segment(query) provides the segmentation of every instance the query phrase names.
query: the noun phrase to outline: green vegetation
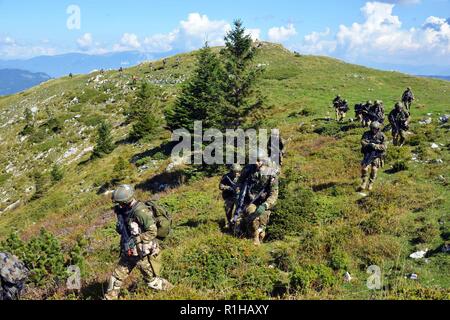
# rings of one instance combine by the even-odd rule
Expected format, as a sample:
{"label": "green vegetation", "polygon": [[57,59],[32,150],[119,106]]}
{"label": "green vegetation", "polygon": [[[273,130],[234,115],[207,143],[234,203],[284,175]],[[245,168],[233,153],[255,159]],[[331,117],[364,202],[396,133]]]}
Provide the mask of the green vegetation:
{"label": "green vegetation", "polygon": [[[114,186],[112,181],[136,183],[140,199],[149,199],[156,194],[174,214],[174,231],[165,242],[163,257],[164,276],[177,285],[172,292],[154,294],[141,282],[125,291],[125,298],[136,299],[449,299],[450,280],[450,256],[441,249],[450,239],[450,200],[448,185],[450,180],[448,126],[438,122],[438,116],[450,113],[448,102],[449,83],[360,67],[323,57],[297,56],[278,45],[263,43],[251,67],[261,65],[265,71],[255,80],[251,97],[243,102],[249,107],[257,102],[258,91],[264,92],[264,103],[269,109],[261,123],[270,128],[277,127],[287,141],[287,153],[281,178],[280,199],[269,226],[270,242],[256,249],[250,241],[223,234],[224,212],[218,187],[219,177],[185,166],[167,173],[170,155],[169,132],[163,130],[163,115],[176,106],[190,76],[196,74],[200,51],[169,58],[164,69],[161,61],[142,64],[119,73],[114,71],[53,80],[27,91],[25,95],[11,95],[0,100],[0,155],[0,211],[21,200],[19,207],[0,213],[0,241],[16,230],[27,249],[11,249],[14,253],[29,252],[28,261],[34,263],[33,251],[44,256],[45,272],[38,272],[33,293],[26,298],[97,299],[101,297],[101,289],[117,262],[119,241],[111,208],[110,196],[103,194]],[[405,146],[399,150],[390,144],[385,167],[381,170],[373,192],[365,199],[355,192],[360,178],[360,139],[365,130],[353,122],[338,124],[328,119],[333,117],[332,99],[339,93],[353,104],[368,100],[382,99],[388,112],[407,86],[411,86],[417,98],[412,110],[411,133]],[[42,281],[60,289],[65,287],[61,281],[40,279],[64,279],[63,268],[72,263],[82,266],[84,290],[78,295],[41,291]],[[134,144],[127,140],[139,117],[127,116],[148,100],[149,113],[155,116],[158,131]],[[384,290],[371,291],[366,288],[367,268],[375,263],[382,269]],[[30,111],[35,104],[39,108],[34,116],[34,134],[19,135],[29,121],[22,121],[27,107]],[[89,160],[91,150],[106,141],[107,151],[94,161]],[[410,253],[429,248],[428,258],[417,261],[409,258]],[[96,129],[101,120],[112,125],[101,140]],[[50,251],[30,244],[35,238],[49,243],[55,241]],[[428,117],[434,119],[431,125],[421,125],[418,121]],[[140,95],[142,83],[147,83],[150,94]],[[53,170],[64,172],[63,180],[55,179]],[[349,271],[353,280],[346,284],[342,276]],[[211,52],[219,55],[222,48],[210,48]],[[418,280],[408,279],[411,273],[418,274]],[[41,236],[41,228],[48,230],[45,237]]]}

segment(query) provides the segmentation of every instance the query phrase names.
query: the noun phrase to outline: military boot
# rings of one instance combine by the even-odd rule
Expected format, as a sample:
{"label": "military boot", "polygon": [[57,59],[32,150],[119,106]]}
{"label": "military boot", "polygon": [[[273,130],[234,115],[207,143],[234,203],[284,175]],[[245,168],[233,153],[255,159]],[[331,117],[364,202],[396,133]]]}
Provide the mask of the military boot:
{"label": "military boot", "polygon": [[256,230],[253,235],[253,241],[254,245],[259,246],[261,245],[260,237],[260,233],[259,230]]}
{"label": "military boot", "polygon": [[170,291],[174,286],[167,280],[163,278],[158,277],[154,277],[148,284],[148,286],[152,289],[159,291]]}
{"label": "military boot", "polygon": [[261,245],[263,243],[266,236],[266,232],[265,231],[261,231],[259,235]]}
{"label": "military boot", "polygon": [[359,191],[363,191],[367,189],[368,185],[368,180],[367,178],[363,178],[362,181],[362,183],[360,187],[359,186]]}
{"label": "military boot", "polygon": [[373,181],[370,181],[368,185],[368,186],[367,190],[370,191],[374,190],[373,189],[374,183]]}

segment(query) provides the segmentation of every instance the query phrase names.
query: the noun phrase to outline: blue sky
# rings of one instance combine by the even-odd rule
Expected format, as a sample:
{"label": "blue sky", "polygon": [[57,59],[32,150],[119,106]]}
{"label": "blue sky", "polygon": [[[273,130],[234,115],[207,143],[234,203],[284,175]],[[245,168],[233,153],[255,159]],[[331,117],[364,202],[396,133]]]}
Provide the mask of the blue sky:
{"label": "blue sky", "polygon": [[[296,1],[284,0],[209,1],[205,0],[130,0],[126,1],[86,0],[59,1],[49,0],[32,1],[10,0],[0,0],[0,59],[28,58],[36,55],[81,52],[96,54],[118,51],[137,50],[144,52],[186,51],[199,47],[207,40],[213,45],[221,45],[224,33],[228,30],[233,19],[241,18],[254,38],[282,43],[290,49],[309,54],[329,55],[351,62],[372,66],[396,66],[407,65],[420,70],[433,66],[447,71],[450,67],[450,0],[385,0],[378,2],[355,0]],[[67,9],[74,4],[76,11]]]}

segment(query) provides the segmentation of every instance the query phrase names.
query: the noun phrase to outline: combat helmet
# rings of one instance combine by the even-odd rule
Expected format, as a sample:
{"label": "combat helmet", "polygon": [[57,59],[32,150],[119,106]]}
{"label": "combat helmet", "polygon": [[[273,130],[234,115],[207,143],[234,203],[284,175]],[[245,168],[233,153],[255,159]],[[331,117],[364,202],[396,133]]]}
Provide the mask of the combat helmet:
{"label": "combat helmet", "polygon": [[242,166],[239,164],[233,164],[231,167],[231,171],[235,173],[238,173],[242,171]]}
{"label": "combat helmet", "polygon": [[380,125],[382,124],[376,121],[375,121],[371,123],[370,128],[373,130],[381,130],[382,125]]}
{"label": "combat helmet", "polygon": [[134,192],[135,194],[134,188],[130,185],[121,185],[114,191],[112,199],[114,203],[121,204],[127,204],[131,202],[134,198]]}

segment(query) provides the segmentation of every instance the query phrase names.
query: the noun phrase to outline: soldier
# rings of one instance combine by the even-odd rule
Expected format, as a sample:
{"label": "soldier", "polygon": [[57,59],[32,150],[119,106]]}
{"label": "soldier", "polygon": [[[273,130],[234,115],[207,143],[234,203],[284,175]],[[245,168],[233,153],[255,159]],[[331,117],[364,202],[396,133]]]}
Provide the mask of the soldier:
{"label": "soldier", "polygon": [[23,263],[16,257],[7,253],[0,252],[0,300],[19,300],[22,293],[24,289],[25,282],[28,276],[29,272]]}
{"label": "soldier", "polygon": [[336,120],[339,122],[343,122],[346,116],[346,114],[349,110],[348,102],[347,100],[343,100],[339,105],[335,105],[336,113]]}
{"label": "soldier", "polygon": [[373,103],[370,99],[369,101],[368,100],[362,107],[362,123],[364,127],[368,127],[369,126],[371,121],[370,118],[370,111],[373,107]]}
{"label": "soldier", "polygon": [[269,158],[260,154],[256,164],[246,166],[243,171],[239,180],[239,184],[242,190],[247,189],[247,193],[245,197],[245,208],[243,220],[246,225],[246,229],[253,239],[255,245],[259,245],[264,241],[266,234],[266,228],[269,222],[271,211],[275,205],[278,199],[278,172],[271,164]]}
{"label": "soldier", "polygon": [[396,103],[395,108],[389,115],[389,121],[392,127],[392,131],[393,139],[394,146],[403,146],[405,142],[406,138],[405,137],[405,133],[409,128],[408,119],[409,121],[409,113],[404,110],[402,103]]}
{"label": "soldier", "polygon": [[337,95],[335,99],[333,101],[333,105],[335,108],[339,107],[342,103],[343,101],[341,95]]}
{"label": "soldier", "polygon": [[116,205],[115,209],[118,219],[117,230],[121,235],[121,258],[110,279],[108,289],[104,299],[109,300],[114,300],[118,299],[123,283],[128,277],[134,268],[138,267],[149,287],[155,290],[170,290],[173,286],[165,279],[161,278],[160,274],[161,264],[161,248],[157,238],[158,232],[158,228],[155,219],[155,212],[152,212],[146,204],[138,201],[134,198],[134,190],[132,186],[126,185],[122,185],[113,193],[113,201]]}
{"label": "soldier", "polygon": [[383,124],[385,120],[385,110],[384,106],[383,101],[379,100],[376,100],[375,103],[369,111],[369,116],[370,122],[378,122],[381,124]]}
{"label": "soldier", "polygon": [[240,175],[242,168],[239,164],[235,164],[231,167],[231,171],[228,174],[224,175],[220,183],[219,187],[222,192],[222,196],[225,204],[225,210],[227,222],[225,229],[229,229],[232,222],[232,218],[233,212],[236,202],[238,187],[238,183]]}
{"label": "soldier", "polygon": [[402,102],[406,108],[406,109],[409,113],[410,111],[412,104],[415,99],[414,95],[410,87],[408,87],[402,96]]}
{"label": "soldier", "polygon": [[73,78],[73,74],[71,73],[69,73],[69,77],[72,78]]}
{"label": "soldier", "polygon": [[[362,141],[361,140],[362,148],[362,153],[364,154],[364,158],[362,162],[362,184],[359,190],[363,192],[366,188],[370,191],[372,191],[374,182],[375,182],[379,168],[383,167],[384,161],[384,156],[387,150],[386,137],[381,131],[382,125],[378,122],[372,122],[370,126],[371,130],[363,134]],[[372,170],[370,173],[370,179],[369,176],[369,172],[371,168]]]}

